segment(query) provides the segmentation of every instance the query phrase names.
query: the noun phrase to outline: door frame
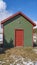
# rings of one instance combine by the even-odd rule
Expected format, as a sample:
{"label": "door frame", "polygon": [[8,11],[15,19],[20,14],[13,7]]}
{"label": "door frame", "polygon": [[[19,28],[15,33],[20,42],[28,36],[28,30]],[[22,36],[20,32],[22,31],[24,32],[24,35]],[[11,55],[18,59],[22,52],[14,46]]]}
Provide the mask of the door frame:
{"label": "door frame", "polygon": [[15,29],[15,48],[16,46],[16,31],[23,31],[23,47],[24,45],[24,29]]}

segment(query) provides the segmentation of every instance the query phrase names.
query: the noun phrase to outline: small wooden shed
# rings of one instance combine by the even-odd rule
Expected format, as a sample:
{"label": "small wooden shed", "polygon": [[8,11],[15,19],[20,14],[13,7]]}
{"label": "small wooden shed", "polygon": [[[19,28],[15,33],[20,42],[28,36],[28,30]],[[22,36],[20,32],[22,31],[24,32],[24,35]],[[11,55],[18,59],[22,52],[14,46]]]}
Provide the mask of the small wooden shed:
{"label": "small wooden shed", "polygon": [[18,46],[25,46],[26,47],[33,46],[33,26],[36,26],[35,22],[34,24],[33,21],[30,19],[25,15],[21,12],[17,12],[17,13],[13,15],[2,21],[3,29],[3,44],[6,44],[4,45],[8,44],[8,46],[15,46],[13,47]]}

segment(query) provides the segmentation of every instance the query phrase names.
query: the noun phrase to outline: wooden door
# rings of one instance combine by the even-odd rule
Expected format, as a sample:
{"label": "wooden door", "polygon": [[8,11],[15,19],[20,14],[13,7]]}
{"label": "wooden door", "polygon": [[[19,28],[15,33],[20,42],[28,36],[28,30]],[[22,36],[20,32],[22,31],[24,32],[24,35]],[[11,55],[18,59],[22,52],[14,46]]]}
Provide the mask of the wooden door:
{"label": "wooden door", "polygon": [[24,44],[24,31],[22,30],[15,30],[15,46],[23,46]]}

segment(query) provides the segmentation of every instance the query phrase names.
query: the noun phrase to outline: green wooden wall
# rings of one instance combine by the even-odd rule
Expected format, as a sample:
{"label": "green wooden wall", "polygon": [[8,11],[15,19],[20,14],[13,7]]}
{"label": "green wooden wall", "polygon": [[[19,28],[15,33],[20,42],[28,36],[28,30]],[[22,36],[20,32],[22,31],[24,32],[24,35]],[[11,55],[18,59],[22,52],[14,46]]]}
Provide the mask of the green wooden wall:
{"label": "green wooden wall", "polygon": [[[20,15],[19,15],[17,16],[12,19],[11,19],[4,23],[4,44],[8,44],[7,43],[11,45],[12,46],[13,45],[14,47],[15,45],[15,29],[23,29],[24,31],[24,46],[26,47],[34,45],[32,43],[32,29],[33,25],[23,17]],[[12,45],[11,44],[12,42]]]}

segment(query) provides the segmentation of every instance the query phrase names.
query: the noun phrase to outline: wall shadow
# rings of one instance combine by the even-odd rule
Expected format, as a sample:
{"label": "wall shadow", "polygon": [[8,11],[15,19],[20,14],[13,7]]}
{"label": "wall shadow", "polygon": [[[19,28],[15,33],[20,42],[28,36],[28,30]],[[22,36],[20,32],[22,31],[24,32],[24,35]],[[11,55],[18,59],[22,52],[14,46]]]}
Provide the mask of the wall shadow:
{"label": "wall shadow", "polygon": [[13,41],[11,37],[9,44],[5,38],[5,37],[4,35],[3,42],[3,46],[4,50],[6,50],[14,47]]}
{"label": "wall shadow", "polygon": [[8,20],[7,21],[7,22],[3,24],[4,26],[12,22],[20,17],[20,15],[19,15],[15,16],[15,17]]}

